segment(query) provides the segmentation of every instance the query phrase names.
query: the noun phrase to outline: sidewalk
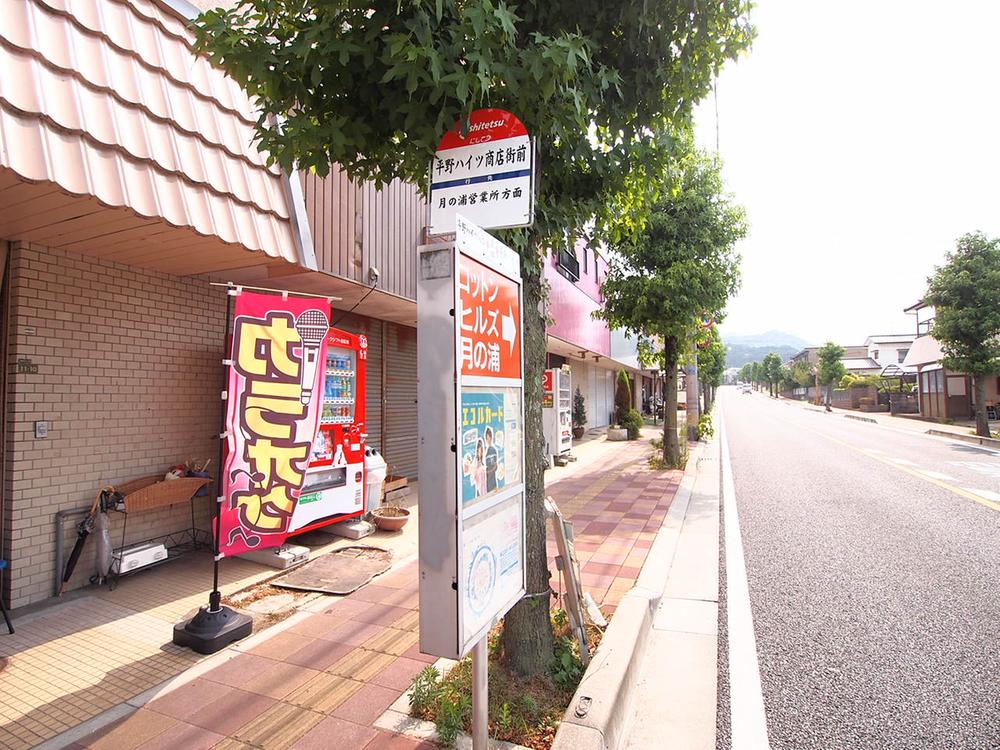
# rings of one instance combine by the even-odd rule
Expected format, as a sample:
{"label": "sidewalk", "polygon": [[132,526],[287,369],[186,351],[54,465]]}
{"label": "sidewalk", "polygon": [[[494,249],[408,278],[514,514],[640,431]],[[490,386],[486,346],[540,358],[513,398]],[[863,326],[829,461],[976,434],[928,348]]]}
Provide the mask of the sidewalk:
{"label": "sidewalk", "polygon": [[670,737],[670,746],[687,750],[715,750],[716,740],[719,593],[720,500],[719,441],[716,437],[700,454],[696,477],[662,595],[652,619],[652,628],[644,654],[625,749],[638,750],[665,746],[664,738]]}
{"label": "sidewalk", "polygon": [[[975,420],[964,420],[950,424],[921,419],[915,415],[910,416],[894,415],[884,412],[865,412],[833,407],[830,413],[841,416],[860,418],[883,426],[925,434],[930,430],[946,432],[969,437],[975,430]],[[811,402],[801,401],[794,399],[780,398],[782,402],[814,410],[825,411],[824,405],[817,406]],[[996,427],[997,423],[992,421],[991,428]]]}
{"label": "sidewalk", "polygon": [[[379,717],[406,691],[414,675],[436,659],[418,652],[416,561],[408,561],[347,597],[319,600],[282,623],[197,664],[174,681],[120,703],[91,722],[56,738],[42,747],[145,749],[163,747],[282,750],[336,747],[366,749],[432,747],[421,739],[395,734],[379,725]],[[584,587],[611,613],[624,592],[633,586],[677,488],[681,472],[651,472],[645,461],[651,451],[648,442],[612,443],[599,440],[586,443],[577,450],[578,460],[562,478],[552,476],[548,491],[575,526]]]}

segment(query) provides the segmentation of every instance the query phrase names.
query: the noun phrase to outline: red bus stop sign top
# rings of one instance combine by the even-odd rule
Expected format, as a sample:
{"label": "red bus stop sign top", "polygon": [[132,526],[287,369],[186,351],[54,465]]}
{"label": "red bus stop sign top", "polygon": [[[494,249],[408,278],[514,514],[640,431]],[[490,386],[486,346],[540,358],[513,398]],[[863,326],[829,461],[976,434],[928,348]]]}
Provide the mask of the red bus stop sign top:
{"label": "red bus stop sign top", "polygon": [[463,135],[459,123],[443,136],[431,166],[430,183],[430,235],[450,234],[455,232],[455,217],[459,212],[478,226],[487,229],[527,226],[532,223],[534,170],[533,149],[527,129],[515,115],[500,109],[482,109],[471,113],[467,134]]}

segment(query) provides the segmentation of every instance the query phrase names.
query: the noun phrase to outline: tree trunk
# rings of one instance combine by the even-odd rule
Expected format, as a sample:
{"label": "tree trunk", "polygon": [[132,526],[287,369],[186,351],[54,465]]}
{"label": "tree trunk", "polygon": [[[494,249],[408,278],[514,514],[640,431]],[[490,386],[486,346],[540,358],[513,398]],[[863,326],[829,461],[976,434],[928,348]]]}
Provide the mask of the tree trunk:
{"label": "tree trunk", "polygon": [[677,336],[670,336],[665,340],[664,355],[664,423],[663,446],[663,459],[667,466],[677,468],[680,464],[680,449],[677,425],[677,371],[679,354]]}
{"label": "tree trunk", "polygon": [[973,376],[975,399],[976,435],[982,437],[991,437],[987,413],[986,396],[986,381],[985,376],[979,375]]}
{"label": "tree trunk", "polygon": [[545,321],[542,312],[543,294],[539,267],[528,268],[522,263],[523,324],[524,344],[525,481],[526,507],[525,531],[526,541],[525,558],[527,595],[542,594],[522,600],[505,616],[503,634],[504,657],[508,668],[521,675],[528,676],[544,673],[549,669],[553,656],[553,636],[549,611],[549,588],[550,574],[547,561],[544,504],[545,489],[544,480],[545,459],[542,414],[542,383],[546,359]]}
{"label": "tree trunk", "polygon": [[832,411],[832,406],[833,382],[831,381],[826,387],[826,411]]}

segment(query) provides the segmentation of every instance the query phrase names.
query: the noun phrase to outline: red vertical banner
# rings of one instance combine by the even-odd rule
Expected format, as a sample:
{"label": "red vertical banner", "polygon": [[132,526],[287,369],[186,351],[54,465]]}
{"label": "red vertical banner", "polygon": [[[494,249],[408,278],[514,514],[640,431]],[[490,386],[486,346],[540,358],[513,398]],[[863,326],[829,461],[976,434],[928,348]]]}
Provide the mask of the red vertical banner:
{"label": "red vertical banner", "polygon": [[227,387],[226,454],[222,484],[220,552],[228,556],[282,544],[286,539],[301,490],[322,407],[323,385],[331,305],[325,299],[288,297],[243,292],[236,296]]}

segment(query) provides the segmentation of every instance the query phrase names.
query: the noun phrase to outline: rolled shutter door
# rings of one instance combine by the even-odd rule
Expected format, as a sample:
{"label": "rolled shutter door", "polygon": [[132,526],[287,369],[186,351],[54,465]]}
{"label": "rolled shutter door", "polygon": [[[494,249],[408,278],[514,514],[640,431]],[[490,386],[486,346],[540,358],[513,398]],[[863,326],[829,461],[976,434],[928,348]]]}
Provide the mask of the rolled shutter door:
{"label": "rolled shutter door", "polygon": [[416,480],[418,467],[417,378],[417,337],[415,328],[389,323],[387,340],[384,344],[384,354],[387,358],[386,379],[384,455],[389,466],[390,473]]}
{"label": "rolled shutter door", "polygon": [[[367,441],[368,445],[381,449],[382,401],[382,359],[383,353],[382,322],[374,319],[356,315],[346,315],[337,323],[336,327],[347,332],[366,335],[368,339],[368,358],[366,380],[366,407],[365,430],[368,436]],[[335,310],[332,319],[337,320],[339,313]]]}

